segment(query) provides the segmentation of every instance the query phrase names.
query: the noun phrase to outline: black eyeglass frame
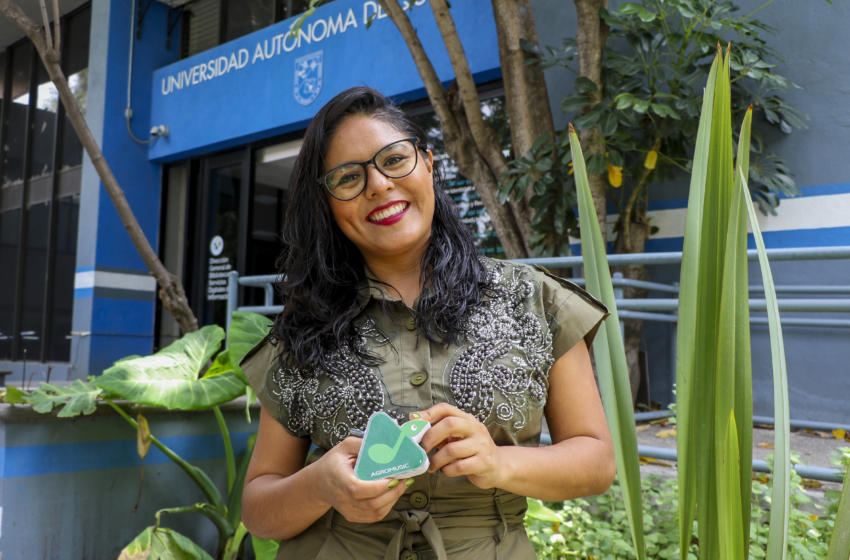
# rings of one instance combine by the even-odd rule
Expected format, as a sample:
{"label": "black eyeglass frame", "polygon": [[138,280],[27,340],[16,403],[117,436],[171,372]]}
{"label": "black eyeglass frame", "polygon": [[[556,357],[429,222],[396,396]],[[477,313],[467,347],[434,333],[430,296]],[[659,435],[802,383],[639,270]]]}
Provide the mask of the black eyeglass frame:
{"label": "black eyeglass frame", "polygon": [[[341,201],[349,201],[356,198],[365,191],[368,184],[368,165],[372,164],[383,175],[388,178],[395,179],[406,177],[412,173],[416,168],[418,164],[418,155],[420,139],[417,137],[409,137],[392,142],[378,150],[370,160],[362,162],[350,162],[342,164],[330,170],[317,180],[318,183],[324,186],[327,191],[335,198]],[[394,177],[388,174],[377,165],[376,160],[377,156],[387,148],[402,142],[411,142],[414,148],[415,158],[414,164],[410,171],[402,175]],[[364,184],[362,189],[357,194],[350,198],[341,198],[335,194],[327,183],[327,178],[335,171],[340,168],[349,165],[360,165],[364,171]]]}

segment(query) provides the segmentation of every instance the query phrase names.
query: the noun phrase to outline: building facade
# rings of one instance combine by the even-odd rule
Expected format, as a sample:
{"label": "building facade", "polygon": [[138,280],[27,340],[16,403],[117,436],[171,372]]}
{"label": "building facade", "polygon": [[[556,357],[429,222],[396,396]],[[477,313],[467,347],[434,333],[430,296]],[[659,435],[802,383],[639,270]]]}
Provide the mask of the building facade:
{"label": "building facade", "polygon": [[[321,106],[343,89],[365,83],[394,98],[419,120],[439,149],[439,127],[404,40],[374,0],[335,0],[318,7],[296,35],[287,33],[294,18],[308,6],[306,0],[199,0],[192,2],[93,0],[88,3],[62,2],[63,68],[97,139],[144,231],[168,269],[181,277],[199,322],[224,324],[227,273],[234,269],[242,275],[273,274],[286,207],[288,179],[306,125]],[[0,370],[11,371],[12,379],[68,381],[98,374],[125,355],[151,353],[180,335],[173,320],[158,304],[156,283],[147,271],[69,123],[32,45],[5,21],[0,26],[1,127],[0,195]],[[781,71],[807,89],[787,94],[798,107],[812,115],[811,128],[774,141],[782,148],[805,194],[782,202],[778,216],[761,219],[768,247],[850,246],[850,166],[842,154],[850,137],[840,75],[842,26],[850,23],[847,11],[824,3],[803,16],[821,33],[805,35],[789,14],[776,9],[777,49],[781,38],[792,36],[809,46],[794,52]],[[850,411],[826,415],[850,395],[850,328],[786,328],[793,417],[850,422]],[[489,120],[505,126],[495,24],[488,0],[454,2],[451,9]],[[643,336],[651,400],[665,404],[672,399],[671,325],[646,323]],[[686,191],[679,186],[662,187],[650,215],[660,230],[647,242],[647,251],[681,250]],[[487,255],[501,256],[500,247],[473,187],[438,149],[448,175],[447,187]],[[847,285],[848,261],[776,264],[777,283]],[[449,84],[454,74],[426,0],[416,0],[408,12],[440,78]],[[539,0],[532,3],[542,44],[555,44],[576,33],[573,5]],[[753,326],[757,414],[773,414],[765,327]],[[572,76],[557,67],[546,74],[557,128],[565,127],[567,116],[557,111],[561,98],[572,91]],[[654,281],[677,282],[679,270],[662,266],[651,271]],[[239,293],[243,304],[262,303],[262,291],[245,288]]]}

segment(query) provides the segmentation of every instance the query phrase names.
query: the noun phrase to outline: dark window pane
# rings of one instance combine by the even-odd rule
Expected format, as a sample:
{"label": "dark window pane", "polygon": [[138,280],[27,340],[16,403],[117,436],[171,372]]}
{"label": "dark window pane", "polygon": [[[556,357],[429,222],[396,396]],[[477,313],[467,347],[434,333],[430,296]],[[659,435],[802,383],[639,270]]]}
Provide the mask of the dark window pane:
{"label": "dark window pane", "polygon": [[204,261],[207,268],[204,274],[206,281],[204,287],[206,304],[204,311],[203,324],[216,324],[224,326],[226,317],[227,275],[229,271],[236,270],[238,250],[238,222],[242,167],[241,163],[209,170],[209,228],[206,239],[202,239],[200,248],[208,256]]}
{"label": "dark window pane", "polygon": [[22,289],[22,313],[20,330],[21,342],[21,348],[27,350],[27,359],[41,359],[41,347],[44,330],[43,320],[46,272],[47,268],[47,251],[50,211],[50,201],[37,204],[29,205],[27,221],[26,253]]}
{"label": "dark window pane", "polygon": [[[479,252],[489,257],[504,258],[504,252],[488,214],[472,182],[460,173],[455,162],[447,154],[442,139],[439,121],[434,112],[426,112],[412,117],[426,133],[427,139],[432,148],[435,160],[441,165],[444,180],[442,185],[447,194],[453,199],[463,222],[471,232]],[[499,135],[503,148],[509,148],[510,140],[510,133],[504,108],[504,98],[494,98],[481,102],[485,120]]]}
{"label": "dark window pane", "polygon": [[72,320],[77,239],[80,194],[59,199],[56,204],[56,234],[54,244],[54,267],[51,283],[52,302],[49,317],[51,323],[46,360],[66,362],[70,360],[70,335],[72,327]]}
{"label": "dark window pane", "polygon": [[18,249],[21,211],[19,206],[17,209],[0,212],[0,262],[3,266],[0,266],[0,359],[11,359],[12,338],[16,284]]}
{"label": "dark window pane", "polygon": [[[307,10],[309,6],[309,0],[281,0],[281,4],[280,7],[281,13],[277,19],[279,21],[287,19],[301,14]],[[327,4],[328,2],[323,3]]]}
{"label": "dark window pane", "polygon": [[[2,123],[4,118],[3,111],[3,101],[5,93],[5,80],[6,60],[7,52],[0,52],[0,123]],[[0,125],[0,147],[3,145],[2,128]]]}
{"label": "dark window pane", "polygon": [[238,2],[230,1],[227,5],[227,17],[225,35],[225,42],[230,41],[266,27],[275,22],[275,8],[276,0],[242,0]]}
{"label": "dark window pane", "polygon": [[[66,26],[67,40],[66,54],[67,58],[65,73],[68,77],[69,86],[82,109],[84,116],[86,111],[90,27],[91,13],[90,8],[74,15]],[[63,127],[60,170],[82,165],[83,147],[67,116],[66,115]]]}
{"label": "dark window pane", "polygon": [[30,170],[30,175],[33,180],[53,173],[55,127],[59,103],[58,91],[48,75],[41,61],[37,61],[37,87],[35,101],[36,107],[33,128],[32,156]]}
{"label": "dark window pane", "polygon": [[7,188],[17,183],[22,183],[24,178],[24,158],[28,107],[30,103],[29,87],[32,50],[31,44],[27,42],[14,49],[12,55],[12,82],[11,103],[8,104],[9,114],[5,116],[6,124],[6,137],[3,142],[4,174],[3,188]]}

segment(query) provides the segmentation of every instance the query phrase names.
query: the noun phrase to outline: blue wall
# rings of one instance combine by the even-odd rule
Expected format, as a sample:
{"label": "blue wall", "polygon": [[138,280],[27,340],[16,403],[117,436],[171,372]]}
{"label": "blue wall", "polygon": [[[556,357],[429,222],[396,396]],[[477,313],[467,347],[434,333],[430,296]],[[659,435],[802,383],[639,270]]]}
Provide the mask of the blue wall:
{"label": "blue wall", "polygon": [[[0,404],[0,506],[2,510],[2,555],[5,560],[48,559],[52,560],[117,559],[122,548],[146,527],[154,524],[156,510],[206,501],[205,496],[184,471],[153,446],[145,459],[144,482],[137,512],[131,512],[138,497],[142,470],[136,447],[136,431],[105,404],[92,416],[67,419],[34,413],[30,408]],[[207,472],[224,496],[227,482],[224,449],[218,425],[212,412],[168,412],[152,410],[146,413],[153,434],[184,459]],[[216,549],[217,531],[210,521],[198,514],[164,516],[162,524],[194,540],[210,553]],[[243,456],[247,449],[247,439],[256,429],[258,420],[255,406],[253,424],[246,423],[244,403],[240,405],[227,405],[224,415],[230,429],[236,456]]]}
{"label": "blue wall", "polygon": [[[150,145],[150,159],[161,162],[242,144],[248,141],[304,128],[315,112],[335,95],[348,88],[366,84],[401,100],[425,97],[424,88],[410,53],[400,34],[388,17],[376,18],[367,30],[366,22],[377,8],[376,2],[359,0],[337,0],[321,7],[305,23],[298,40],[286,36],[293,18],[155,71],[153,78],[152,114],[154,123],[169,125],[171,133],[168,138]],[[473,73],[478,81],[499,78],[500,72],[495,26],[490,2],[486,0],[468,0],[454,3],[451,11]],[[417,5],[408,13],[440,79],[449,82],[454,75],[430,7]],[[315,53],[323,54],[321,90],[318,96],[305,106],[295,99],[295,70],[298,59]],[[341,24],[344,31],[330,33],[328,23]]]}
{"label": "blue wall", "polygon": [[[146,354],[152,351],[156,286],[124,227],[90,160],[86,156],[83,169],[75,290],[71,378],[81,378],[101,372],[119,358],[132,354]],[[160,209],[161,167],[147,160],[147,147],[132,140],[126,129],[125,116],[129,54],[130,3],[116,0],[93,0],[87,120],[141,227],[153,247],[157,247]],[[134,117],[130,123],[137,138],[148,138],[151,125],[151,100],[150,77],[154,69],[177,59],[177,40],[173,41],[171,50],[165,50],[168,7],[154,1],[147,12],[140,38],[135,41],[132,66],[133,71],[132,102]]]}

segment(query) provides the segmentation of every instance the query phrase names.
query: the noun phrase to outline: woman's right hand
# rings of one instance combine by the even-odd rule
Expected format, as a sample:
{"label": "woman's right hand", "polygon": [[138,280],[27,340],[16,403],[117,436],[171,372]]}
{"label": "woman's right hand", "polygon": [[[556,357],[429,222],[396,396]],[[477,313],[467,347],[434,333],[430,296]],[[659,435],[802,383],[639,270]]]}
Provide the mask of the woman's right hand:
{"label": "woman's right hand", "polygon": [[357,479],[354,473],[354,467],[363,439],[354,437],[348,437],[323,455],[315,464],[319,469],[318,491],[321,498],[351,522],[371,523],[383,520],[406,489],[406,480],[396,480],[384,479],[376,481],[364,481]]}

